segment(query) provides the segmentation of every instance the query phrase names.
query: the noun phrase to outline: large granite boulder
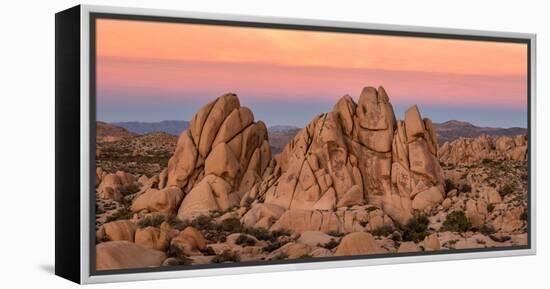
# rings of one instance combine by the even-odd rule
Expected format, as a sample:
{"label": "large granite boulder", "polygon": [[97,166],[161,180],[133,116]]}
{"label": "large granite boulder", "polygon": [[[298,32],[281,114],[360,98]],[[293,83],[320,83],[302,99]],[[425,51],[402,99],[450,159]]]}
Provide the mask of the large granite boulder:
{"label": "large granite boulder", "polygon": [[127,241],[113,241],[111,242],[106,242],[96,245],[96,270],[104,270],[123,269],[140,268],[159,267],[166,258],[165,253],[155,250],[146,248]]}

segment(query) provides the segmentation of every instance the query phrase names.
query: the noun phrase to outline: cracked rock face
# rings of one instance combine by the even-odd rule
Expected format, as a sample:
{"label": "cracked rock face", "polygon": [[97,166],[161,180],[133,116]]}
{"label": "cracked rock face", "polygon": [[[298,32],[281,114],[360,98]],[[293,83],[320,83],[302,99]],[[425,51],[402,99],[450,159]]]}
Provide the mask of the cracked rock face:
{"label": "cracked rock face", "polygon": [[357,104],[347,94],[337,102],[332,111],[318,116],[296,135],[277,158],[280,176],[276,176],[257,193],[266,204],[272,204],[291,210],[332,210],[338,208],[370,204],[381,208],[395,220],[404,225],[411,216],[413,209],[421,210],[442,202],[444,195],[443,174],[437,158],[437,142],[433,123],[428,119],[422,119],[416,106],[411,107],[406,113],[404,121],[397,121],[387,94],[383,88],[365,87],[362,92]]}

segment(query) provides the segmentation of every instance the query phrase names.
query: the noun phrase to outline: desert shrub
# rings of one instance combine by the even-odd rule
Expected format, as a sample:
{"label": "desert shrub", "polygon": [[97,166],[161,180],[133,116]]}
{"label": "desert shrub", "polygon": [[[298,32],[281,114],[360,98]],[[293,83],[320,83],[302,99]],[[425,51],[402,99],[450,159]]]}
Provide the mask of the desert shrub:
{"label": "desert shrub", "polygon": [[270,243],[261,249],[264,251],[269,253],[274,251],[278,249],[287,243],[285,242],[275,241]]}
{"label": "desert shrub", "polygon": [[528,219],[528,211],[526,208],[520,216],[520,220],[525,221],[529,220]]}
{"label": "desert shrub", "polygon": [[245,246],[253,246],[256,244],[256,240],[244,234],[242,234],[236,239],[235,243],[238,245]]}
{"label": "desert shrub", "polygon": [[222,253],[217,255],[213,258],[211,262],[214,263],[237,262],[241,261],[240,260],[239,256],[234,252],[230,250],[224,250]]}
{"label": "desert shrub", "polygon": [[450,179],[445,179],[445,190],[447,193],[455,189],[457,189],[457,188],[454,182]]}
{"label": "desert shrub", "polygon": [[491,164],[493,161],[491,159],[485,158],[482,160],[482,164]]}
{"label": "desert shrub", "polygon": [[194,227],[200,230],[205,230],[216,229],[215,224],[210,216],[206,215],[200,215],[192,220],[189,224],[189,225]]}
{"label": "desert shrub", "polygon": [[368,206],[365,210],[368,212],[374,211],[378,209],[377,207],[371,206],[369,208]]}
{"label": "desert shrub", "polygon": [[391,236],[392,237],[390,237],[393,241],[398,242],[402,241],[402,234],[400,232],[396,231],[394,231]]}
{"label": "desert shrub", "polygon": [[334,231],[330,231],[332,232],[328,232],[327,234],[334,237],[342,237],[346,234],[340,232]]}
{"label": "desert shrub", "polygon": [[249,227],[242,231],[245,233],[254,236],[256,239],[266,241],[266,240],[270,240],[272,238],[271,234],[267,229],[261,228],[259,228]]}
{"label": "desert shrub", "polygon": [[272,260],[283,260],[288,259],[289,255],[283,252],[282,252],[278,254],[273,257]]}
{"label": "desert shrub", "polygon": [[493,241],[498,242],[505,242],[511,239],[511,237],[509,236],[497,236],[493,234],[494,235],[489,235],[489,236]]}
{"label": "desert shrub", "polygon": [[472,189],[470,185],[468,184],[462,184],[460,187],[459,191],[462,193],[466,193],[471,192]]}
{"label": "desert shrub", "polygon": [[201,250],[201,253],[203,253],[203,255],[208,256],[212,256],[216,255],[216,253],[214,249],[212,247],[208,246],[205,249]]}
{"label": "desert shrub", "polygon": [[133,194],[138,192],[140,189],[138,183],[134,183],[126,186],[121,186],[119,189],[120,193],[121,193],[126,196],[127,195]]}
{"label": "desert shrub", "polygon": [[245,199],[244,206],[244,207],[249,208],[250,208],[255,199],[250,197],[248,197]]}
{"label": "desert shrub", "polygon": [[189,225],[188,222],[180,220],[176,215],[172,214],[169,215],[165,217],[165,222],[173,228],[181,231],[182,230]]}
{"label": "desert shrub", "polygon": [[425,214],[416,212],[408,223],[404,226],[403,231],[402,239],[405,241],[409,241],[418,242],[424,239],[428,234],[427,229],[429,224],[429,220]]}
{"label": "desert shrub", "polygon": [[166,253],[167,257],[171,257],[180,258],[185,257],[185,256],[182,250],[178,247],[171,244],[168,248]]}
{"label": "desert shrub", "polygon": [[271,234],[272,238],[277,238],[283,236],[289,236],[293,233],[289,230],[283,229],[279,229],[277,230],[271,231]]}
{"label": "desert shrub", "polygon": [[463,211],[453,211],[447,215],[446,219],[443,223],[443,229],[448,230],[446,231],[464,232],[470,230],[472,226],[468,219]]}
{"label": "desert shrub", "polygon": [[495,205],[491,203],[489,203],[486,208],[489,213],[493,212],[493,211],[495,207]]}
{"label": "desert shrub", "polygon": [[242,228],[242,226],[239,219],[237,218],[226,218],[228,219],[224,219],[220,224],[220,229],[227,232],[238,233],[236,232],[241,232]]}
{"label": "desert shrub", "polygon": [[514,189],[513,188],[513,187],[508,184],[505,184],[499,191],[500,196],[503,197],[507,195],[512,193]]}
{"label": "desert shrub", "polygon": [[134,213],[127,207],[124,207],[114,213],[113,215],[109,216],[106,218],[106,222],[110,222],[118,220],[127,220],[132,218]]}
{"label": "desert shrub", "polygon": [[267,229],[261,228],[248,227],[241,231],[242,232],[253,236],[257,239],[259,240],[266,241],[275,241],[281,236],[289,236],[291,235],[291,231],[282,229],[279,230],[269,231]]}
{"label": "desert shrub", "polygon": [[331,250],[339,245],[339,241],[338,241],[335,239],[330,239],[330,241],[324,244],[320,244],[319,246],[325,248],[329,250]]}
{"label": "desert shrub", "polygon": [[488,224],[484,224],[479,228],[479,232],[484,235],[488,236],[494,234],[496,232],[493,226],[492,226]]}
{"label": "desert shrub", "polygon": [[168,266],[173,266],[190,265],[192,262],[192,260],[186,257],[180,258],[174,257],[167,261],[166,264]]}
{"label": "desert shrub", "polygon": [[145,217],[137,222],[137,226],[140,228],[143,228],[151,226],[154,227],[159,227],[165,220],[165,216],[162,214],[153,214]]}
{"label": "desert shrub", "polygon": [[385,225],[381,227],[373,230],[370,233],[375,236],[387,236],[393,233],[393,229],[391,226]]}

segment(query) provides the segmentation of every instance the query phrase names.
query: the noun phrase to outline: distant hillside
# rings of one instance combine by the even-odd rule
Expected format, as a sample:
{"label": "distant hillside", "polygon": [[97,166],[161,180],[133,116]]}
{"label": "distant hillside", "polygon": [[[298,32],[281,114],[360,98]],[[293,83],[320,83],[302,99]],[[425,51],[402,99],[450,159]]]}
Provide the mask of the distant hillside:
{"label": "distant hillside", "polygon": [[154,132],[163,132],[178,136],[179,136],[182,131],[186,129],[189,125],[189,121],[171,120],[166,120],[158,122],[140,122],[136,121],[124,122],[116,122],[112,123],[112,124],[126,129],[131,132],[139,134],[144,134]]}
{"label": "distant hillside", "polygon": [[454,120],[450,120],[442,123],[434,123],[437,133],[438,137],[438,141],[441,145],[445,142],[454,140],[461,137],[475,138],[483,134],[494,136],[514,136],[523,134],[527,134],[527,129],[518,127],[508,128],[479,127],[467,122]]}
{"label": "distant hillside", "polygon": [[[151,175],[160,173],[161,170],[166,167],[169,159],[174,152],[177,142],[177,136],[163,132],[155,132],[142,135],[135,135],[114,141],[98,143],[96,149],[96,164],[100,167],[109,172],[114,172],[121,170],[138,175],[142,174]],[[137,161],[141,165],[136,165]]]}
{"label": "distant hillside", "polygon": [[131,132],[124,128],[103,122],[99,121],[96,124],[96,142],[109,142],[121,140],[121,139],[131,137],[137,135]]}
{"label": "distant hillside", "polygon": [[288,125],[276,125],[268,127],[268,133],[269,143],[273,154],[277,154],[281,152],[286,144],[289,143],[300,130],[300,128],[294,126]]}
{"label": "distant hillside", "polygon": [[268,128],[268,132],[281,132],[292,131],[300,128],[290,125],[273,125],[275,126],[271,126]]}

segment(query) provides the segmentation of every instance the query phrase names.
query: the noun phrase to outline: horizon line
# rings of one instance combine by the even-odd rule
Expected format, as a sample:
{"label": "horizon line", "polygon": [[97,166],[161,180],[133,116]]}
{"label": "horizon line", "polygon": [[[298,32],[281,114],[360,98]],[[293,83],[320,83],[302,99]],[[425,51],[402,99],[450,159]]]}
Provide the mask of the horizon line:
{"label": "horizon line", "polygon": [[[191,120],[165,119],[157,121],[143,121],[135,120],[113,121],[108,121],[104,120],[96,119],[96,122],[102,122],[110,124],[125,123],[139,123],[152,124],[170,121],[179,121],[191,123]],[[470,121],[466,121],[455,119],[451,119],[441,122],[434,122],[434,124],[442,124],[453,121],[462,122],[472,125],[479,128],[487,128],[508,129],[528,129],[528,127],[516,126],[506,127],[484,126],[479,125]],[[299,126],[288,124],[275,124],[267,126],[266,123],[267,128],[279,126],[287,126],[300,129],[304,128],[307,124],[301,127]],[[262,120],[254,120],[257,121],[261,121],[266,122]]]}

